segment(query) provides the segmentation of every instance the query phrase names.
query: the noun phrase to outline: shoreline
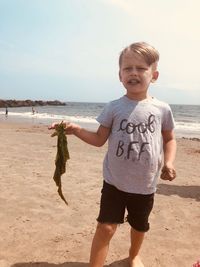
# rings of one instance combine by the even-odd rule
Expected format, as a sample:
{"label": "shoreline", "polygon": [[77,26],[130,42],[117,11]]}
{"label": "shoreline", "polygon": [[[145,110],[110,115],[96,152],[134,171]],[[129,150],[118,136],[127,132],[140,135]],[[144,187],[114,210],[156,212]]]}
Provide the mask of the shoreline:
{"label": "shoreline", "polygon": [[[1,115],[3,116],[0,116],[0,123],[8,123],[19,124],[38,125],[50,126],[53,122],[60,122],[60,120],[54,119],[43,119],[35,118],[34,116],[31,118],[21,118],[13,116],[9,116],[5,117],[5,115]],[[200,141],[200,132],[199,135],[190,133],[183,132],[179,132],[175,127],[175,134],[177,139],[182,139],[180,138],[187,139],[196,141]],[[81,127],[85,127],[86,129],[95,130],[97,129],[98,125],[98,123],[83,122],[79,121],[81,122],[74,122],[80,125]]]}

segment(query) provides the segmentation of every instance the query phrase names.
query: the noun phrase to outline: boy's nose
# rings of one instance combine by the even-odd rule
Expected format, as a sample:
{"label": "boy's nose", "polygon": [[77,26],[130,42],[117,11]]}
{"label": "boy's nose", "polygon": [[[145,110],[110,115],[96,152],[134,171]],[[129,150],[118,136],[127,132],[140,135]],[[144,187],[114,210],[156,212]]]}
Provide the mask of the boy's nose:
{"label": "boy's nose", "polygon": [[138,73],[136,68],[132,68],[131,71],[132,76],[133,75],[137,75]]}

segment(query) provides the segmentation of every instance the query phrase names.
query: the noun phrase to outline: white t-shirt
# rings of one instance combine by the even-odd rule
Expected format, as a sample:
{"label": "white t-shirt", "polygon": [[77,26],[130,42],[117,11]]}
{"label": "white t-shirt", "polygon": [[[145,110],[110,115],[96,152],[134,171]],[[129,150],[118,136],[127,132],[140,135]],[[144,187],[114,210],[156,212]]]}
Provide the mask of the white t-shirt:
{"label": "white t-shirt", "polygon": [[105,127],[111,128],[111,132],[108,141],[108,150],[105,157],[103,165],[103,175],[106,182],[125,192],[143,194],[150,194],[156,191],[157,178],[158,178],[162,160],[162,147],[163,147],[161,130],[172,130],[174,127],[174,119],[169,105],[154,98],[147,99],[140,101],[131,100],[126,96],[124,96],[119,99],[108,103],[103,111],[97,119],[100,124]]}

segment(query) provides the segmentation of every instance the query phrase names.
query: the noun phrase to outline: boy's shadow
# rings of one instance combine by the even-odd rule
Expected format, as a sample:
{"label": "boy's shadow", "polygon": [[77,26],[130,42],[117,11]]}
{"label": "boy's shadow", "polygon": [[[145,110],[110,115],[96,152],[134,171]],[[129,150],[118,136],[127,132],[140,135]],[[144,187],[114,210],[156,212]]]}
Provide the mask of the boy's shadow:
{"label": "boy's shadow", "polygon": [[[45,262],[29,262],[25,263],[26,262],[22,263],[16,263],[9,267],[89,267],[89,265],[88,263],[78,262],[68,262],[57,264]],[[105,267],[128,267],[128,263],[127,258],[125,259],[121,259],[123,260],[116,261],[108,265],[105,265]]]}
{"label": "boy's shadow", "polygon": [[200,186],[193,186],[187,185],[189,186],[184,185],[180,186],[176,185],[162,184],[158,184],[157,188],[157,192],[155,193],[168,196],[173,195],[177,195],[180,197],[185,198],[189,198],[197,200],[195,201],[200,201]]}

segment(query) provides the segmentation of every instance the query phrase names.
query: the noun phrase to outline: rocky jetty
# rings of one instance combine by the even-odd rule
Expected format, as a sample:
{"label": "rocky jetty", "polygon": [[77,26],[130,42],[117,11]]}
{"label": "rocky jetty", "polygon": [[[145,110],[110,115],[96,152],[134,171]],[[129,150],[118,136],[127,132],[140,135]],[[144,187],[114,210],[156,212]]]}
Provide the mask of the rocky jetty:
{"label": "rocky jetty", "polygon": [[38,106],[45,106],[49,105],[58,106],[63,105],[61,106],[67,105],[65,104],[67,103],[56,100],[50,101],[34,100],[36,101],[30,100],[1,100],[0,98],[0,108],[11,107],[21,107]]}

